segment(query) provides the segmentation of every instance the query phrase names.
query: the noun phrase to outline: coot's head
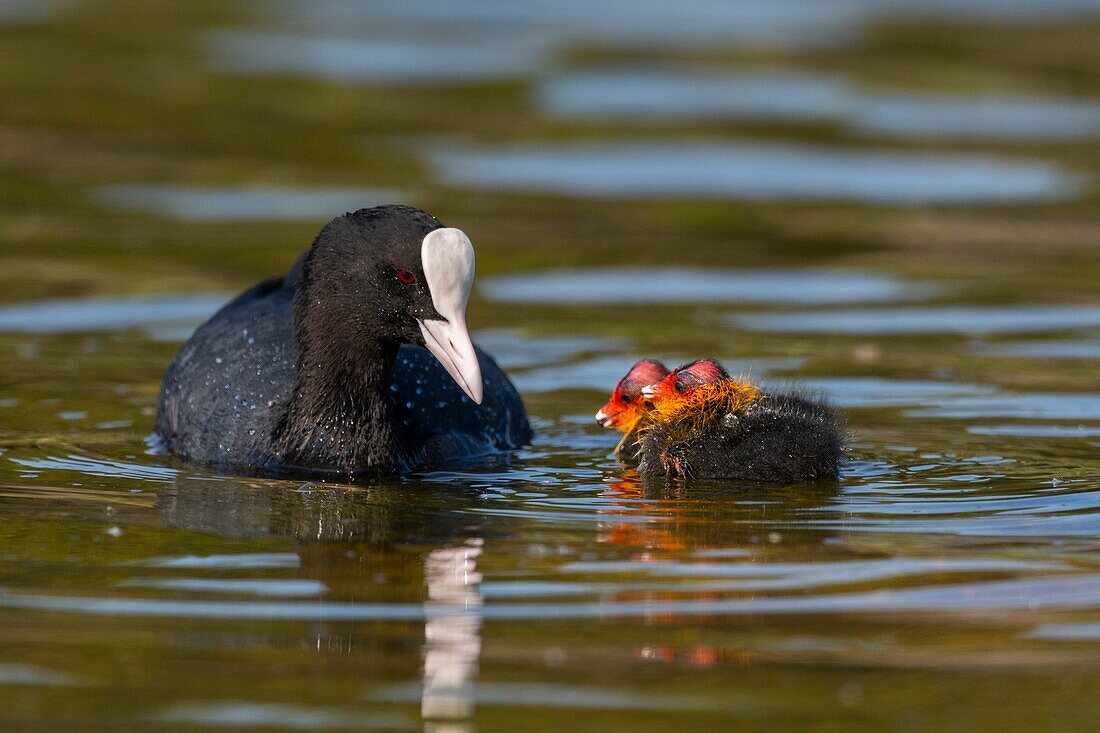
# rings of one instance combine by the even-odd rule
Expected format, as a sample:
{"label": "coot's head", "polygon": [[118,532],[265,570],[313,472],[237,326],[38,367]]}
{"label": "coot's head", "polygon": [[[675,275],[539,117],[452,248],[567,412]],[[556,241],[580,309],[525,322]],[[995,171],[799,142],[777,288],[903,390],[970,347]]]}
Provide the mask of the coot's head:
{"label": "coot's head", "polygon": [[677,368],[662,379],[643,388],[641,393],[656,405],[662,403],[688,399],[694,391],[703,386],[717,383],[730,378],[725,369],[715,361],[708,359],[700,359]]}
{"label": "coot's head", "polygon": [[652,409],[650,420],[655,424],[684,421],[689,425],[700,426],[715,418],[731,413],[738,413],[753,404],[761,395],[760,390],[750,382],[732,378],[721,365],[711,359],[702,359],[675,369],[666,377],[658,383],[645,387],[641,393],[651,401]]}
{"label": "coot's head", "polygon": [[596,422],[603,427],[616,429],[628,433],[641,420],[648,408],[642,393],[643,387],[660,381],[670,372],[661,362],[651,359],[645,359],[636,363],[617,384],[608,401],[595,415]]}
{"label": "coot's head", "polygon": [[427,347],[473,402],[481,403],[483,392],[481,372],[464,317],[474,277],[474,252],[470,240],[460,229],[446,228],[433,216],[413,207],[389,205],[360,210],[334,219],[321,230],[307,256],[295,298],[295,335],[300,345],[309,349],[311,359],[334,361],[343,368],[354,368],[359,354],[375,352],[366,345],[410,343]]}

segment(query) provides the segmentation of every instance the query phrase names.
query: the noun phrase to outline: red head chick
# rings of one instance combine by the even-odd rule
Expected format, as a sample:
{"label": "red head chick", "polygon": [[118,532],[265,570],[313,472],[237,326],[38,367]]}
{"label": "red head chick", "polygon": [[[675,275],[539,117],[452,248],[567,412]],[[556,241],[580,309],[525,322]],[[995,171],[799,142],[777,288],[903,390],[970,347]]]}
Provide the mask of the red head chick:
{"label": "red head chick", "polygon": [[663,380],[670,372],[661,362],[651,359],[645,359],[637,362],[617,384],[607,403],[596,413],[595,419],[601,426],[618,430],[628,434],[638,427],[648,410],[648,406],[641,392],[646,386]]}
{"label": "red head chick", "polygon": [[759,398],[760,391],[748,382],[732,378],[721,365],[711,359],[701,359],[680,367],[672,371],[662,380],[643,389],[642,394],[651,401],[653,407],[651,419],[655,423],[665,423],[686,419],[706,421],[711,418],[742,411]]}

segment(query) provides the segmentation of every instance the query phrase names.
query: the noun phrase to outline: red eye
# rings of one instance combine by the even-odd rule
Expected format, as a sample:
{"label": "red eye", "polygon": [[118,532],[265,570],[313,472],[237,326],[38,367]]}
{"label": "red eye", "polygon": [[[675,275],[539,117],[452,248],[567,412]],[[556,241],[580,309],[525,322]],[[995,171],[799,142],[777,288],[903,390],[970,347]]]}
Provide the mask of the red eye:
{"label": "red eye", "polygon": [[406,284],[411,284],[415,282],[416,278],[415,274],[407,270],[401,269],[397,269],[396,276],[400,282]]}

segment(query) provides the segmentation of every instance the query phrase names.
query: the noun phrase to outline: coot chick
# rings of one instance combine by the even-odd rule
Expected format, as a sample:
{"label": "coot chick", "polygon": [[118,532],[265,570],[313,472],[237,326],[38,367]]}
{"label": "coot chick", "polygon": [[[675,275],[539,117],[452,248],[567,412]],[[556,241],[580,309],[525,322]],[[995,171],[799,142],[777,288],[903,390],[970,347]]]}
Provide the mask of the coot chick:
{"label": "coot chick", "polygon": [[669,371],[661,362],[651,359],[643,359],[634,364],[625,376],[619,380],[607,402],[595,415],[596,422],[603,427],[617,430],[623,433],[623,438],[616,447],[615,452],[620,461],[627,463],[637,463],[639,430],[647,424],[646,416],[650,407],[648,401],[642,394],[643,388],[660,381],[668,375]]}
{"label": "coot chick", "polygon": [[639,454],[639,473],[644,477],[718,478],[762,482],[790,482],[837,478],[844,448],[843,429],[836,411],[821,401],[797,394],[765,392],[747,381],[733,379],[717,362],[701,359],[672,371],[664,380],[642,391],[652,401],[651,426],[642,431]]}
{"label": "coot chick", "polygon": [[262,282],[233,299],[191,336],[169,367],[160,391],[155,428],[167,449],[182,458],[223,469],[249,473],[358,475],[392,473],[466,462],[519,447],[530,440],[531,432],[519,393],[491,357],[472,344],[464,318],[474,276],[474,252],[468,237],[417,208],[389,205],[344,214],[328,223],[284,277]]}

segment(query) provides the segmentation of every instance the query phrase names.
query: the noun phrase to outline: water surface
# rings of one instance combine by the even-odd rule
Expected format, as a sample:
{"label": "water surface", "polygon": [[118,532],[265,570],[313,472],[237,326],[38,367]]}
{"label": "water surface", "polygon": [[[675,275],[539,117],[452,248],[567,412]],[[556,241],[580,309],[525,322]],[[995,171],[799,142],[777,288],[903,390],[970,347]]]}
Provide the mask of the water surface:
{"label": "water surface", "polygon": [[611,0],[596,6],[576,0],[511,3],[503,0],[447,2],[420,0],[397,4],[365,5],[338,0],[323,0],[319,3],[292,1],[271,3],[274,18],[288,26],[345,31],[350,28],[366,34],[381,27],[412,36],[419,29],[443,27],[451,32],[473,28],[488,29],[495,36],[537,31],[562,46],[593,41],[627,46],[640,45],[669,49],[689,48],[694,45],[755,45],[788,44],[812,47],[840,43],[851,34],[850,26],[858,17],[854,4],[842,1],[784,0],[778,3],[720,2],[713,0],[690,0],[672,5],[654,0]]}
{"label": "water surface", "polygon": [[183,221],[220,221],[327,219],[333,217],[333,212],[352,211],[379,204],[406,202],[409,196],[398,191],[364,188],[278,187],[185,187],[165,185],[114,185],[92,191],[92,199],[126,210],[158,214]]}
{"label": "water surface", "polygon": [[160,329],[175,329],[173,333],[187,335],[210,316],[228,300],[228,294],[167,295],[113,298],[105,297],[44,300],[0,305],[0,331],[34,333],[58,333],[124,330],[141,327],[152,333],[158,333]]}
{"label": "water surface", "polygon": [[556,304],[663,304],[742,303],[819,304],[904,300],[931,294],[937,289],[931,284],[906,282],[876,273],[858,272],[838,272],[808,269],[794,270],[711,270],[661,267],[619,267],[540,271],[487,278],[479,285],[481,292],[491,301]]}
{"label": "water surface", "polygon": [[1100,102],[1035,96],[971,96],[922,93],[877,92],[859,88],[842,77],[780,73],[691,74],[659,70],[612,70],[566,75],[541,82],[538,94],[540,104],[553,115],[612,118],[624,121],[669,121],[698,119],[743,121],[828,122],[866,133],[903,138],[944,138],[986,140],[1012,139],[1067,140],[1100,136]]}
{"label": "water surface", "polygon": [[636,142],[611,145],[522,145],[494,148],[456,147],[430,150],[428,156],[443,180],[454,185],[595,197],[655,198],[692,196],[755,200],[860,201],[874,204],[1003,202],[1073,198],[1083,182],[1051,165],[1038,162],[1019,162],[987,157],[951,155],[917,155],[758,143],[726,144]]}
{"label": "water surface", "polygon": [[18,24],[42,22],[54,18],[67,8],[68,4],[67,0],[0,0],[0,24]]}
{"label": "water surface", "polygon": [[467,83],[480,80],[508,79],[534,72],[540,65],[545,55],[538,50],[540,43],[536,37],[483,36],[454,41],[418,37],[402,38],[391,37],[367,39],[325,35],[305,36],[255,32],[219,31],[208,36],[206,44],[214,61],[221,68],[244,75],[299,75],[358,81],[416,83]]}
{"label": "water surface", "polygon": [[652,0],[613,0],[595,5],[577,0],[542,0],[517,4],[503,0],[446,2],[422,0],[393,4],[365,4],[340,0],[309,2],[298,0],[275,0],[261,4],[277,22],[290,27],[370,33],[382,28],[410,35],[424,29],[489,28],[495,35],[538,30],[562,45],[592,43],[673,50],[697,47],[738,48],[824,48],[858,41],[867,24],[877,20],[951,17],[971,20],[1010,19],[1021,24],[1097,13],[1093,0],[924,0],[782,0],[762,4],[751,0],[687,0],[673,4]]}
{"label": "water surface", "polygon": [[1100,308],[1089,306],[1014,305],[1010,306],[940,306],[885,309],[833,310],[739,315],[732,318],[735,323],[749,329],[783,332],[862,334],[926,334],[949,333],[982,335],[989,334],[1062,331],[1100,326]]}
{"label": "water surface", "polygon": [[985,353],[1000,356],[1034,358],[1039,359],[1100,360],[1100,336],[1078,340],[1041,340],[1018,342],[1000,342],[989,344],[976,344],[977,348]]}
{"label": "water surface", "polygon": [[[530,731],[913,730],[1078,731],[1095,729],[1100,695],[1100,310],[1095,236],[1097,30],[1095,0],[687,0],[683,2],[246,0],[226,3],[0,3],[0,225],[0,729],[16,731]],[[160,381],[180,342],[234,293],[286,269],[330,216],[410,194],[476,244],[479,276],[468,316],[475,338],[515,379],[536,430],[536,442],[499,462],[355,484],[233,476],[177,461],[149,440]],[[843,414],[851,445],[839,482],[785,486],[643,480],[609,456],[619,438],[592,420],[616,380],[643,355],[673,364],[708,355],[771,389],[797,389],[828,398]]]}

